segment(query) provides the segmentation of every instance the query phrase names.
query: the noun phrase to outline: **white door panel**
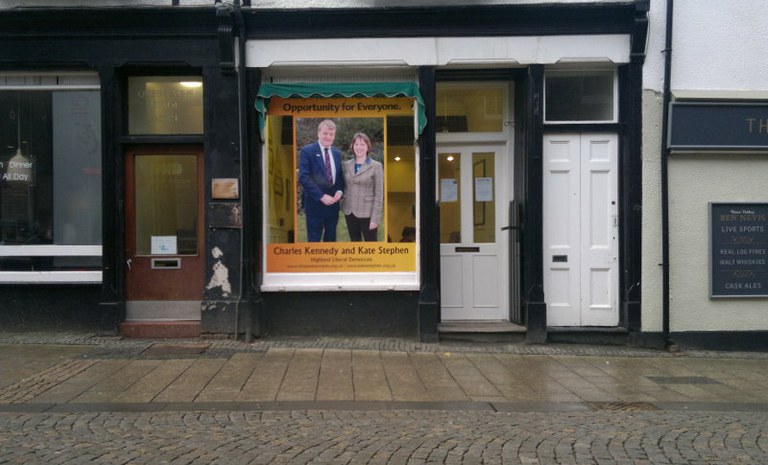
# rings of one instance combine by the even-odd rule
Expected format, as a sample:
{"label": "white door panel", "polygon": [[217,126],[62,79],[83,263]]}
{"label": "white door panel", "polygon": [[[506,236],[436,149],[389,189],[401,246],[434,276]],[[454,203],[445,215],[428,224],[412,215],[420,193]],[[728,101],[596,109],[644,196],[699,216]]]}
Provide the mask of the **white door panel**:
{"label": "white door panel", "polygon": [[617,182],[617,136],[613,134],[561,134],[544,136],[544,285],[548,311],[548,324],[552,326],[614,326],[618,324],[617,294],[618,288],[618,254],[617,235],[618,231]]}
{"label": "white door panel", "polygon": [[558,137],[546,137],[544,143],[544,203],[543,207],[544,255],[544,282],[548,323],[553,326],[571,326],[578,323],[578,306],[577,301],[580,290],[580,280],[573,274],[579,267],[577,247],[580,235],[579,226],[579,199],[578,195],[580,139],[577,135],[565,135]]}
{"label": "white door panel", "polygon": [[498,280],[498,263],[501,259],[495,255],[476,255],[468,257],[472,262],[472,278],[474,282],[473,289],[474,307],[497,308],[501,307],[500,296],[500,284]]}
{"label": "white door panel", "polygon": [[463,266],[461,256],[447,256],[441,258],[441,303],[443,307],[450,308],[463,308],[463,303],[464,297],[463,286],[454,284],[461,283]]}

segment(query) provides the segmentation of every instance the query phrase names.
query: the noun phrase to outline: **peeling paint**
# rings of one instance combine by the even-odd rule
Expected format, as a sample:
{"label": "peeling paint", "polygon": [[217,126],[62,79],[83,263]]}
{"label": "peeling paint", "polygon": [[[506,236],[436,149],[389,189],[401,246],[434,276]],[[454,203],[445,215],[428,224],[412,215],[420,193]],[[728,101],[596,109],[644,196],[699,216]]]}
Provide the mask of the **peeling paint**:
{"label": "peeling paint", "polygon": [[217,259],[219,259],[224,255],[222,251],[218,247],[214,247],[211,252],[212,256]]}
{"label": "peeling paint", "polygon": [[224,254],[218,247],[214,247],[211,252],[213,257],[219,259],[213,264],[212,268],[213,272],[210,280],[205,290],[210,290],[216,288],[221,288],[222,296],[227,297],[231,296],[232,290],[229,280],[229,275],[228,268],[222,263],[220,259]]}

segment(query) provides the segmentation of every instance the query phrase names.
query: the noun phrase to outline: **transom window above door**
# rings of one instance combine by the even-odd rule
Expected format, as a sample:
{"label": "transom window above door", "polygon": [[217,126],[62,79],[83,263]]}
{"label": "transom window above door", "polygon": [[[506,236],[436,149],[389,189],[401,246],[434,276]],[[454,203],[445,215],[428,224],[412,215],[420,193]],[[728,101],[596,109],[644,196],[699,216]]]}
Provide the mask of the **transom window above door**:
{"label": "transom window above door", "polygon": [[498,133],[504,130],[505,113],[507,94],[507,85],[502,83],[437,83],[436,128],[437,133]]}
{"label": "transom window above door", "polygon": [[544,119],[546,123],[607,123],[616,122],[618,113],[617,82],[615,69],[601,70],[550,70],[545,73],[545,80]]}
{"label": "transom window above door", "polygon": [[200,76],[136,76],[128,78],[128,133],[132,135],[197,135],[203,133],[203,83]]}

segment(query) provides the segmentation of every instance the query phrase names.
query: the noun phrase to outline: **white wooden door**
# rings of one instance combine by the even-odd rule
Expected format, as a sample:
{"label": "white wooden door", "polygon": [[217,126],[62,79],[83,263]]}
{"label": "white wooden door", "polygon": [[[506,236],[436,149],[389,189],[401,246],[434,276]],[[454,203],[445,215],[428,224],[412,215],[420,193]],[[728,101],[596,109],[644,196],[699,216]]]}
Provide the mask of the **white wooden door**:
{"label": "white wooden door", "polygon": [[544,177],[543,181],[544,213],[544,287],[548,326],[616,326],[618,322],[618,239],[617,136],[613,134],[552,134],[544,137]]}
{"label": "white wooden door", "polygon": [[501,227],[507,225],[508,184],[502,147],[473,146],[469,147],[443,147],[438,150],[438,193],[440,209],[441,265],[441,314],[443,321],[456,320],[509,320],[508,255],[508,231],[502,231]]}

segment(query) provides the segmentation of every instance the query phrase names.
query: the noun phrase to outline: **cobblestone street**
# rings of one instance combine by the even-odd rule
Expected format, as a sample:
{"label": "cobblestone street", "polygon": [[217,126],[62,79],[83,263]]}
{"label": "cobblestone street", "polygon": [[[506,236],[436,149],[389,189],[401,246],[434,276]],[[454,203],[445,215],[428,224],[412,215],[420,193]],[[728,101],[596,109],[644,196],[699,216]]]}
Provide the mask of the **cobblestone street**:
{"label": "cobblestone street", "polygon": [[445,411],[319,411],[126,413],[115,412],[52,414],[0,414],[0,463],[103,464],[178,464],[197,463],[234,464],[296,464],[315,463],[352,464],[425,464],[429,463],[468,464],[756,464],[768,462],[768,417],[763,413],[645,412],[529,412]]}

